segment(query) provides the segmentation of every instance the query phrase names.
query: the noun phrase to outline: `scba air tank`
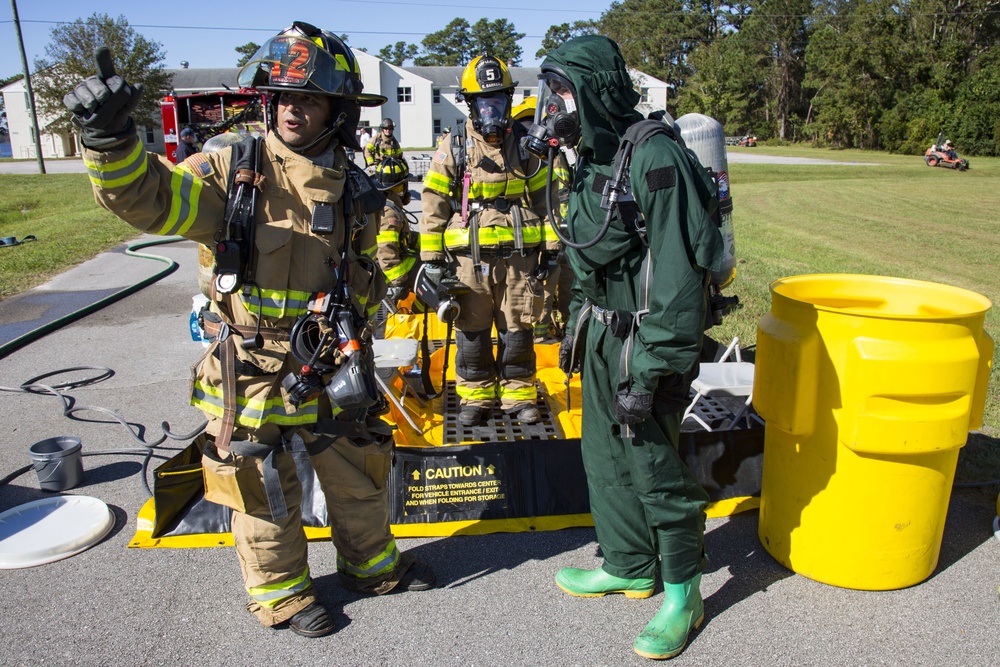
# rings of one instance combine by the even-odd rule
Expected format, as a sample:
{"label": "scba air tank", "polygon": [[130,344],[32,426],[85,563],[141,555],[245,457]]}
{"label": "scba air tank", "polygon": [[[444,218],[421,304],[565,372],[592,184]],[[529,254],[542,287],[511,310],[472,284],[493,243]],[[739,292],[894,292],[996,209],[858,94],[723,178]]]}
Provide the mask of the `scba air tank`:
{"label": "scba air tank", "polygon": [[734,233],[732,216],[733,206],[730,188],[725,138],[722,125],[714,119],[704,114],[691,113],[678,118],[675,122],[687,147],[694,152],[703,166],[707,168],[718,186],[719,200],[719,224],[724,243],[724,256],[720,270],[713,273],[711,283],[721,289],[728,286],[736,277],[736,258]]}

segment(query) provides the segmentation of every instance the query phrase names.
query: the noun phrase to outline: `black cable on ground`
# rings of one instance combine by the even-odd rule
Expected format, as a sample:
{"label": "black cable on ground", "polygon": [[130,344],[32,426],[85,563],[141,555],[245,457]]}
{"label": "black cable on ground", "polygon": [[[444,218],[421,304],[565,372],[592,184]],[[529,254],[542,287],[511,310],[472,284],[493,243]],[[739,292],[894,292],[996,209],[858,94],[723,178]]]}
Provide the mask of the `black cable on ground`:
{"label": "black cable on ground", "polygon": [[[76,388],[98,383],[114,376],[114,371],[105,367],[79,366],[48,372],[30,379],[15,388],[0,386],[0,391],[15,392],[56,396],[62,403],[64,416],[71,419],[80,419],[74,414],[85,411],[96,412],[107,416],[123,426],[141,447],[87,452],[81,452],[82,456],[133,454],[140,454],[145,456],[141,468],[143,486],[150,497],[154,494],[148,483],[148,467],[156,449],[177,450],[159,446],[169,438],[175,440],[191,440],[201,433],[207,424],[206,420],[196,430],[187,434],[173,434],[167,421],[161,422],[162,435],[153,442],[146,442],[141,435],[145,430],[143,426],[127,422],[116,413],[106,408],[76,404],[74,399],[61,390]],[[53,385],[40,384],[40,381],[61,374],[88,370],[99,371],[96,375]],[[32,469],[34,465],[29,465],[14,472],[0,480],[0,487]]]}
{"label": "black cable on ground", "polygon": [[[153,496],[147,480],[149,463],[156,448],[168,438],[178,440],[188,440],[194,438],[204,430],[207,421],[190,434],[172,434],[167,421],[161,423],[163,435],[153,443],[147,443],[133,429],[143,432],[145,427],[128,423],[114,412],[104,408],[89,406],[74,406],[73,398],[60,391],[97,383],[113,376],[115,371],[102,367],[81,366],[48,372],[30,379],[15,388],[0,386],[0,391],[20,392],[56,396],[63,402],[63,415],[72,419],[75,412],[92,411],[107,415],[126,428],[133,439],[140,443],[141,447],[89,452],[82,452],[82,456],[129,454],[140,454],[145,456],[142,466],[142,482],[148,494]],[[184,237],[172,236],[133,244],[126,247],[125,255],[163,262],[169,266],[159,272],[82,308],[72,312],[12,340],[0,346],[0,359],[61,328],[145,288],[176,271],[179,265],[175,261],[165,257],[136,252],[142,248],[184,241]],[[39,382],[55,375],[82,370],[102,371],[95,376],[50,386]],[[33,464],[18,469],[0,480],[1,487],[34,468]]]}

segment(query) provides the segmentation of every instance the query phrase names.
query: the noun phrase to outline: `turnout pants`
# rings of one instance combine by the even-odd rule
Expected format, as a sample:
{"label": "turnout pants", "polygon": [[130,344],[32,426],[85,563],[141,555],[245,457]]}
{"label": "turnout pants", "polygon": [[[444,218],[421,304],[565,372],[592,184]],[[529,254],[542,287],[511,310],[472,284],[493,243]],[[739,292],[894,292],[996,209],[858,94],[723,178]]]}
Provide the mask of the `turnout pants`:
{"label": "turnout pants", "polygon": [[658,567],[665,583],[680,583],[688,580],[704,568],[705,507],[709,498],[678,454],[681,413],[653,409],[653,416],[633,428],[635,438],[622,439],[620,426],[613,417],[614,396],[618,387],[621,340],[613,337],[603,324],[592,320],[588,332],[583,373],[582,452],[588,483],[592,515],[604,559],[603,569],[611,575],[626,578],[653,578]]}
{"label": "turnout pants", "polygon": [[[234,509],[231,525],[246,590],[251,598],[247,608],[265,627],[285,622],[316,599],[308,567],[307,546],[301,515],[302,489],[291,453],[281,448],[275,451],[272,465],[257,457],[236,455],[213,457],[214,445],[206,446],[213,449],[203,457],[207,498]],[[309,457],[326,500],[327,515],[337,553],[337,564],[344,586],[359,592],[382,593],[392,589],[406,569],[400,566],[400,555],[389,527],[387,480],[391,463],[391,443],[356,446],[342,436]],[[251,433],[236,431],[234,438],[266,444],[278,444],[283,436],[288,443],[296,434],[308,445],[315,445],[318,438],[304,429],[290,428],[283,433],[273,425]],[[265,464],[277,468],[288,516],[274,520],[269,507],[262,477]]]}
{"label": "turnout pants", "polygon": [[[534,404],[537,396],[535,384],[535,354],[533,346],[533,325],[541,310],[543,296],[541,284],[530,275],[537,263],[537,251],[531,250],[526,257],[516,253],[506,258],[483,259],[482,268],[476,267],[468,256],[458,255],[455,270],[458,279],[473,291],[458,297],[461,312],[455,323],[456,333],[456,388],[462,404],[491,408],[498,396],[503,410],[512,412]],[[498,338],[496,359],[494,358],[491,329],[495,326]]]}

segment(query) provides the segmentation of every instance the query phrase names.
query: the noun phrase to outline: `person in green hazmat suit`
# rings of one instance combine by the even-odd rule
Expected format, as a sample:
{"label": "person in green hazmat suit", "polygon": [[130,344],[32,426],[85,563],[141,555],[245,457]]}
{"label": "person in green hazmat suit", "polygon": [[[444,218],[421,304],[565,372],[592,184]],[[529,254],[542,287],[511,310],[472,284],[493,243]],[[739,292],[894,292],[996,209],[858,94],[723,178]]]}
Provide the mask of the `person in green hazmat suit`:
{"label": "person in green hazmat suit", "polygon": [[704,607],[699,588],[703,567],[706,493],[678,454],[680,425],[691,379],[696,378],[706,319],[708,274],[723,260],[723,238],[709,217],[716,185],[677,138],[661,132],[634,146],[630,176],[632,195],[645,220],[645,233],[612,214],[608,230],[600,237],[607,213],[600,207],[605,183],[614,176],[615,156],[626,129],[644,118],[634,107],[640,101],[617,45],[606,37],[595,35],[572,39],[547,54],[542,64],[539,119],[549,117],[549,137],[578,153],[566,221],[568,257],[586,305],[573,314],[561,349],[560,364],[566,372],[582,358],[582,449],[594,522],[604,561],[600,569],[563,568],[555,575],[557,585],[571,595],[585,598],[620,592],[633,599],[652,596],[658,571],[664,587],[664,605],[634,641],[635,652],[650,659],[665,659],[681,653],[691,630],[703,622]]}

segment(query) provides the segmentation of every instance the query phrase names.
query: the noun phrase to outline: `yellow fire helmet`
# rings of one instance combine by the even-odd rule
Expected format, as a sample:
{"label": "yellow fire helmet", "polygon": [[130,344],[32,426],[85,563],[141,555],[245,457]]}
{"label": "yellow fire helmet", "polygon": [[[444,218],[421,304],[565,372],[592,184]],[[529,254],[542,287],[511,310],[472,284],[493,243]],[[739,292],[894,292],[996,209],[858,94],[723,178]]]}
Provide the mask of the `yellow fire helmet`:
{"label": "yellow fire helmet", "polygon": [[533,119],[537,103],[537,96],[531,96],[524,99],[522,103],[513,107],[512,112],[512,118],[517,121]]}
{"label": "yellow fire helmet", "polygon": [[465,68],[462,75],[460,93],[466,96],[509,90],[513,90],[517,83],[513,81],[509,70],[506,64],[493,56],[484,55],[475,57]]}

